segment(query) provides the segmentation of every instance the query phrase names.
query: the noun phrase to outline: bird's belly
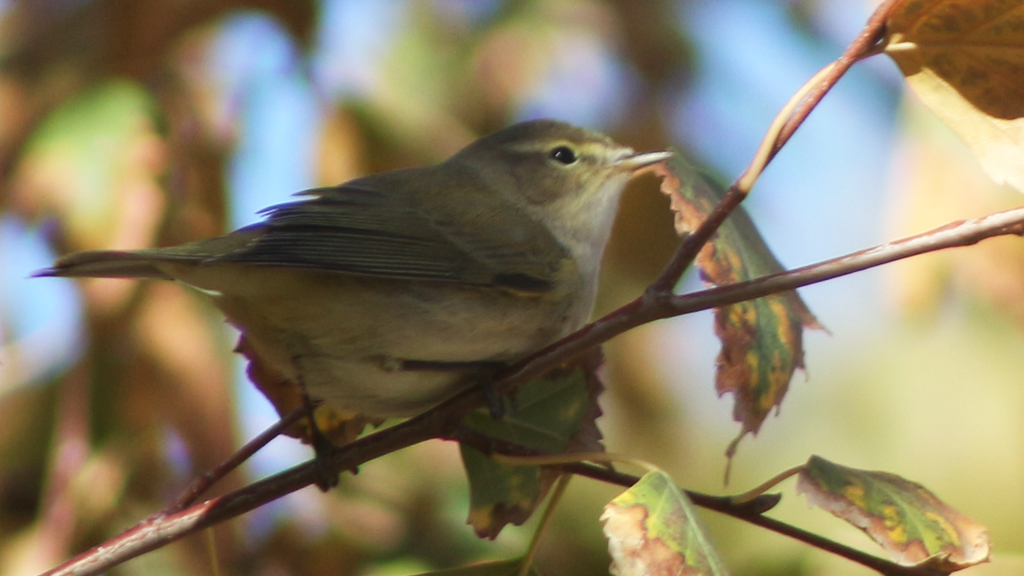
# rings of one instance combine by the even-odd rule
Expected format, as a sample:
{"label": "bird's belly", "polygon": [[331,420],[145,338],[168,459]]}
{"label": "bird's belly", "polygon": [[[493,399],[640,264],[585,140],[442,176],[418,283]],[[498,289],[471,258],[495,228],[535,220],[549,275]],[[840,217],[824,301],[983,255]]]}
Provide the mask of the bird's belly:
{"label": "bird's belly", "polygon": [[302,375],[309,395],[343,412],[353,412],[372,417],[403,417],[415,415],[439,403],[472,383],[465,373],[430,371],[383,370],[379,363],[333,356],[320,356],[311,358],[302,364]]}
{"label": "bird's belly", "polygon": [[377,417],[409,416],[431,407],[474,381],[467,370],[406,369],[406,363],[445,363],[508,362],[548,344],[582,324],[590,308],[577,297],[553,298],[520,296],[497,290],[436,283],[415,283],[356,278],[283,268],[249,268],[247,281],[239,282],[238,269],[232,273],[230,289],[211,273],[188,282],[219,293],[213,300],[243,333],[261,360],[289,379],[301,383],[310,396],[344,410]]}

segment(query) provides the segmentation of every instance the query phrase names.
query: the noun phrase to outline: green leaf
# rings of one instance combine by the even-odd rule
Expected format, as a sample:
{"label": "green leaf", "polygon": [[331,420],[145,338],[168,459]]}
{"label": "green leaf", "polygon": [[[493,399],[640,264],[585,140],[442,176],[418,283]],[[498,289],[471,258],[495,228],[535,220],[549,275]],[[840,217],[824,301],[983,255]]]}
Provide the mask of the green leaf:
{"label": "green leaf", "polygon": [[718,576],[728,574],[728,570],[718,556],[697,516],[693,505],[665,472],[651,472],[608,504],[601,517],[613,561],[611,571],[618,576],[644,576],[655,574]]}
{"label": "green leaf", "polygon": [[[522,559],[516,559],[505,561],[493,562],[478,564],[470,566],[424,573],[416,576],[517,576],[521,567]],[[541,576],[537,569],[531,566],[530,570],[526,573],[530,576]]]}
{"label": "green leaf", "polygon": [[987,529],[950,507],[921,485],[889,473],[853,469],[835,464],[813,455],[798,476],[797,492],[806,494],[810,503],[818,506],[859,528],[890,553],[894,560],[903,564],[925,563],[943,572],[950,572],[989,560],[990,545]]}
{"label": "green leaf", "polygon": [[[480,410],[466,417],[462,424],[491,438],[512,443],[550,454],[603,451],[595,421],[600,413],[596,400],[601,388],[595,373],[601,362],[600,352],[596,350],[519,387],[511,407],[503,418],[496,420],[485,410]],[[470,511],[468,520],[480,537],[495,538],[507,523],[521,524],[527,520],[559,475],[554,471],[537,466],[511,466],[498,463],[475,449],[462,444],[460,448],[470,485]]]}
{"label": "green leaf", "polygon": [[[780,405],[795,370],[803,367],[802,328],[822,328],[795,291],[790,291],[715,309],[715,331],[723,345],[717,360],[716,390],[720,394],[734,394],[734,419],[744,425],[740,437],[749,432],[756,433],[771,410]],[[746,212],[740,206],[729,216],[712,240],[702,250],[696,259],[703,281],[712,285],[727,285],[784,271],[783,267],[770,251]],[[666,164],[668,171],[659,167],[654,170],[663,178],[662,191],[670,197],[672,210],[676,213],[676,231],[684,236],[699,227],[724,194],[720,188],[713,185],[677,152]]]}

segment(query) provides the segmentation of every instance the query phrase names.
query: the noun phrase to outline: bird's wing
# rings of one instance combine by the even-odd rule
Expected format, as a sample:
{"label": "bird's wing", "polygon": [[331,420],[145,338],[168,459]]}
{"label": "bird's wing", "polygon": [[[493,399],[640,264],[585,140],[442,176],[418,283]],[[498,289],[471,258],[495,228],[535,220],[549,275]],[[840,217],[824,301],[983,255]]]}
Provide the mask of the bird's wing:
{"label": "bird's wing", "polygon": [[460,204],[443,203],[449,208],[432,206],[430,211],[422,210],[420,197],[414,194],[400,195],[355,181],[338,187],[312,190],[304,193],[310,199],[277,205],[264,210],[267,221],[234,233],[252,235],[243,247],[208,259],[206,263],[237,262],[263,266],[299,267],[366,276],[435,281],[472,285],[501,287],[524,292],[542,293],[552,289],[558,276],[571,261],[567,252],[543,225],[523,214],[518,218],[504,218],[501,211],[509,208],[482,194],[459,194]]}

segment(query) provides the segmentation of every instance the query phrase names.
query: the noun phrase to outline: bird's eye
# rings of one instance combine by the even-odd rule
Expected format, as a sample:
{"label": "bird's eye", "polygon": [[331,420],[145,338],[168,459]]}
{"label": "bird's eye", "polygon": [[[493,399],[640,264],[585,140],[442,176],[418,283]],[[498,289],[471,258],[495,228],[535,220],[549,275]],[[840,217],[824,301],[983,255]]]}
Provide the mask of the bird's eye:
{"label": "bird's eye", "polygon": [[577,161],[577,156],[574,150],[567,146],[560,146],[551,150],[549,154],[551,158],[565,165],[570,165]]}

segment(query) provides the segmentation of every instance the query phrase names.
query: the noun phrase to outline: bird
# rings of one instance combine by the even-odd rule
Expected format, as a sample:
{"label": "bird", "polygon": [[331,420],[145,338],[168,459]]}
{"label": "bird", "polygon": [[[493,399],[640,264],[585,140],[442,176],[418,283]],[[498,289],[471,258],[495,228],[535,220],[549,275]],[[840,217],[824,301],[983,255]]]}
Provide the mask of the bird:
{"label": "bird", "polygon": [[377,173],[332,186],[299,192],[296,199],[261,210],[264,220],[219,237],[174,246],[129,251],[93,250],[68,254],[34,276],[116,278],[176,281],[204,293],[242,334],[239,348],[250,360],[249,374],[269,398],[267,381],[301,390],[304,397],[350,416],[375,420],[419,414],[470,385],[476,372],[515,361],[579,329],[589,318],[595,301],[600,263],[625,183],[635,175],[670,157],[670,152],[637,153],[602,134],[552,119],[518,123],[480,138],[439,164]]}

